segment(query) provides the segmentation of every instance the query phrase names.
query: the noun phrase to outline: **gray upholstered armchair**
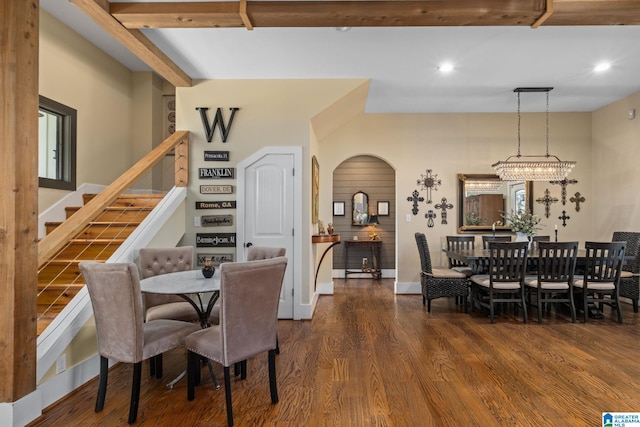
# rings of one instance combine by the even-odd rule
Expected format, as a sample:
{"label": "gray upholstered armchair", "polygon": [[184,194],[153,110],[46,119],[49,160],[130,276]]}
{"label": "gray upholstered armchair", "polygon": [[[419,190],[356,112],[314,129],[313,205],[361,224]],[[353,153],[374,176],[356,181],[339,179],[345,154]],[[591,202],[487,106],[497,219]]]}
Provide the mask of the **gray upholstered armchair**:
{"label": "gray upholstered armchair", "polygon": [[220,323],[192,334],[185,340],[185,347],[189,350],[188,365],[188,400],[193,400],[195,396],[195,385],[199,382],[200,368],[199,355],[223,364],[224,372],[226,402],[228,425],[233,426],[230,366],[264,352],[268,352],[268,358],[271,399],[273,403],[278,403],[275,368],[275,353],[277,337],[277,315],[281,289],[287,262],[285,256],[271,259],[231,263],[225,263],[220,266],[221,279],[220,288]]}
{"label": "gray upholstered armchair", "polygon": [[198,324],[166,319],[143,322],[143,307],[138,268],[134,263],[108,263],[80,262],[79,267],[86,282],[94,313],[97,336],[98,350],[100,357],[100,377],[95,411],[100,412],[103,408],[106,395],[109,359],[134,364],[129,417],[128,422],[132,423],[136,421],[140,390],[142,361],[155,358],[164,352],[184,346],[184,337],[201,329]]}

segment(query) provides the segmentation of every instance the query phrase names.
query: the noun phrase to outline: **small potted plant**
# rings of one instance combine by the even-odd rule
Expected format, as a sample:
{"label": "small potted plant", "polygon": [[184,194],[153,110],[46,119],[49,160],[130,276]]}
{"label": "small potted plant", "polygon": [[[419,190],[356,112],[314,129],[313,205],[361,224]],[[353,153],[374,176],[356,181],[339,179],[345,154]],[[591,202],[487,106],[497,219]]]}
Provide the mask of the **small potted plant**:
{"label": "small potted plant", "polygon": [[538,216],[527,212],[521,212],[519,213],[514,213],[501,215],[505,220],[506,225],[510,226],[512,231],[516,233],[516,241],[526,241],[531,242],[533,236],[535,236],[537,232],[541,228],[537,227],[541,220]]}

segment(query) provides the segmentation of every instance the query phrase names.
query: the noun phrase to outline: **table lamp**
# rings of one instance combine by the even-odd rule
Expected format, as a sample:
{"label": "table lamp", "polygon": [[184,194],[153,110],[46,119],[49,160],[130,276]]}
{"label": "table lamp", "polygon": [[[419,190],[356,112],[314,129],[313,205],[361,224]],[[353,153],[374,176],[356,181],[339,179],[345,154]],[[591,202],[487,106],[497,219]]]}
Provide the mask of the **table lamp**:
{"label": "table lamp", "polygon": [[376,225],[378,225],[378,216],[376,215],[370,215],[367,225],[371,227],[369,234],[370,241],[371,240],[379,240],[379,236],[376,231]]}

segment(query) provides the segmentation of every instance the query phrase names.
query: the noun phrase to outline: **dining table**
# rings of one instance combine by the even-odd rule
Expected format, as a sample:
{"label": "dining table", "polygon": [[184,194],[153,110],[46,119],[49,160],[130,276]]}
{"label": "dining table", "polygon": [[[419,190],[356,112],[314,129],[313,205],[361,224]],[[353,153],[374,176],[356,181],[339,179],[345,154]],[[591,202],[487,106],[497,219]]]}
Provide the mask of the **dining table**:
{"label": "dining table", "polygon": [[[204,276],[202,270],[188,270],[157,275],[140,280],[140,288],[143,293],[150,293],[170,295],[178,295],[190,304],[197,313],[200,324],[203,329],[209,327],[209,318],[214,305],[219,298],[220,288],[220,270],[216,269],[212,277],[208,278]],[[214,373],[211,361],[207,359],[206,362],[208,366],[211,377],[216,389],[220,389],[220,386]],[[186,374],[186,370],[166,385],[167,388],[172,388]],[[210,294],[207,301],[206,295]]]}

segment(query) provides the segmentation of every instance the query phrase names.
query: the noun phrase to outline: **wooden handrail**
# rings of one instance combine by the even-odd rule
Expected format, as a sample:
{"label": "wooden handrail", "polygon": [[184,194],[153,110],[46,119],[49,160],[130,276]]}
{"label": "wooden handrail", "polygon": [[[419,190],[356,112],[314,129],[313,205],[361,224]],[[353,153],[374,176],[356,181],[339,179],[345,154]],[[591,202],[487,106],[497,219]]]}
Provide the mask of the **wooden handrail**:
{"label": "wooden handrail", "polygon": [[94,219],[111,203],[115,200],[137,180],[147,172],[170,151],[175,147],[176,177],[176,186],[186,186],[188,182],[188,131],[177,131],[141,159],[139,161],[64,222],[41,240],[38,245],[38,269],[42,266],[76,234]]}

